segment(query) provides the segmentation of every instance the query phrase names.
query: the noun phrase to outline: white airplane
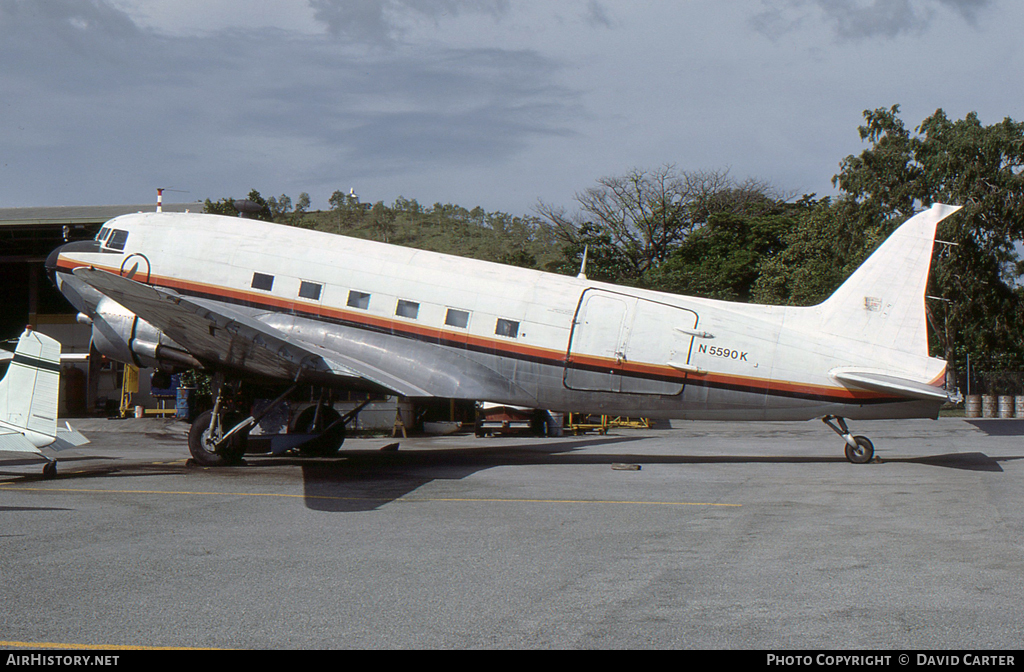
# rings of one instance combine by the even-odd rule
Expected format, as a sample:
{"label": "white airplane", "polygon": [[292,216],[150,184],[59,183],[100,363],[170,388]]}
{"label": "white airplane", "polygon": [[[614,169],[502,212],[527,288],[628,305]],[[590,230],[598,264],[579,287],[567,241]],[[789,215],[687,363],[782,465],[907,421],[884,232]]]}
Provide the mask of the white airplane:
{"label": "white airplane", "polygon": [[57,423],[61,351],[59,341],[27,328],[20,337],[14,352],[0,355],[0,361],[11,359],[8,369],[0,384],[0,452],[33,453],[47,460],[42,474],[49,479],[56,475],[56,461],[42,453],[42,448],[59,451],[89,443],[86,438],[67,424],[62,429]]}
{"label": "white airplane", "polygon": [[[138,213],[109,220],[94,240],[66,244],[49,255],[48,269],[63,294],[80,310],[79,320],[91,324],[93,344],[104,355],[123,362],[166,370],[198,366],[215,373],[216,403],[191,428],[189,445],[196,462],[213,465],[237,462],[254,422],[247,402],[237,403],[241,380],[380,390],[406,397],[476,400],[558,411],[661,418],[736,420],[823,420],[843,438],[847,459],[859,463],[871,461],[874,449],[869,439],[851,434],[844,419],[935,417],[948,396],[943,388],[946,362],[929,356],[925,311],[925,293],[937,223],[960,208],[939,204],[904,222],[830,298],[814,307],[748,305],[649,291],[451,256],[246,219],[200,214]],[[347,420],[323,405],[307,412],[301,426],[329,425],[316,448],[328,454],[339,449]]]}

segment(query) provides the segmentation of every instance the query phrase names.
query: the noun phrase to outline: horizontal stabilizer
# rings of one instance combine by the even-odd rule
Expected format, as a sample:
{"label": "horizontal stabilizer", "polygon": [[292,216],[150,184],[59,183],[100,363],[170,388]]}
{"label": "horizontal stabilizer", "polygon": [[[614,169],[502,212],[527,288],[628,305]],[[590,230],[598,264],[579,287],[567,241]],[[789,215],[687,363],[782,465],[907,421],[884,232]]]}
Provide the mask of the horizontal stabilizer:
{"label": "horizontal stabilizer", "polygon": [[25,452],[29,453],[40,454],[40,449],[28,439],[25,435],[20,432],[14,432],[0,428],[0,452]]}
{"label": "horizontal stabilizer", "polygon": [[890,394],[901,397],[934,401],[948,401],[948,395],[945,389],[917,381],[869,371],[849,369],[838,369],[830,372],[831,377],[845,385],[871,391]]}
{"label": "horizontal stabilizer", "polygon": [[58,427],[56,431],[56,439],[48,448],[59,451],[80,446],[89,443],[89,439],[76,430],[71,427],[69,423],[65,422],[65,427]]}

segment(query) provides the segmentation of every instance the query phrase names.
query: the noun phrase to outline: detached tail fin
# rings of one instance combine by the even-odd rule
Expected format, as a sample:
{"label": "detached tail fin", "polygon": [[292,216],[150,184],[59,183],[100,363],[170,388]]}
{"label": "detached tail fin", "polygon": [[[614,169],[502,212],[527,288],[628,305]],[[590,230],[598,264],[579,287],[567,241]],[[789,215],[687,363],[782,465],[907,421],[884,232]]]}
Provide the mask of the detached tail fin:
{"label": "detached tail fin", "polygon": [[822,304],[822,329],[831,334],[856,340],[889,350],[927,358],[929,353],[925,307],[925,295],[937,225],[940,221],[959,210],[960,206],[936,205],[912,217],[895,230],[854,273]]}
{"label": "detached tail fin", "polygon": [[0,382],[0,421],[28,432],[52,438],[57,436],[57,419],[60,372],[60,343],[54,339],[27,328],[20,338],[7,372]]}

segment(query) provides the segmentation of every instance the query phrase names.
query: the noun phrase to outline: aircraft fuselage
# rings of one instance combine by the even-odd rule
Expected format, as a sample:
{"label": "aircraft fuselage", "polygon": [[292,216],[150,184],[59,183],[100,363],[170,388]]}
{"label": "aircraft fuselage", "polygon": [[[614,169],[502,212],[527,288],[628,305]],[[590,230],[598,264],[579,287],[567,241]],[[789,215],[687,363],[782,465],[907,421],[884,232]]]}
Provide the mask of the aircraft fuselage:
{"label": "aircraft fuselage", "polygon": [[[308,348],[396,376],[427,396],[495,402],[553,410],[658,418],[763,420],[802,420],[831,415],[853,418],[935,417],[941,402],[844,385],[833,374],[846,368],[895,373],[941,388],[946,363],[928,356],[926,345],[911,352],[896,343],[879,342],[857,321],[882,318],[853,315],[854,327],[839,319],[834,306],[792,307],[738,304],[637,289],[246,219],[179,213],[139,213],[110,220],[96,242],[71,244],[55,252],[48,263],[63,293],[93,322],[94,340],[119,360],[144,365],[185,364],[192,355],[188,342],[178,343],[109,299],[71,272],[80,266],[99,269],[245,316]],[[250,351],[227,352],[217,361],[198,356],[203,366],[246,368],[272,377],[274,371],[261,369]],[[850,304],[850,311],[882,311],[865,296]]]}

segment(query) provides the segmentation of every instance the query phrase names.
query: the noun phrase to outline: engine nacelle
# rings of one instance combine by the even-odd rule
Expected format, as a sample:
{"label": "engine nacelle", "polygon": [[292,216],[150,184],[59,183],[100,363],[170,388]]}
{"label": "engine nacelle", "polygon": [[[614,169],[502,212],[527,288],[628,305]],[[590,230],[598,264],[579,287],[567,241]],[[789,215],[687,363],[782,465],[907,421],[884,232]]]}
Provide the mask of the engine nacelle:
{"label": "engine nacelle", "polygon": [[158,368],[164,370],[174,370],[180,368],[202,368],[202,364],[161,331],[111,299],[104,297],[97,303],[92,320],[92,343],[96,350],[108,358],[142,368]]}

